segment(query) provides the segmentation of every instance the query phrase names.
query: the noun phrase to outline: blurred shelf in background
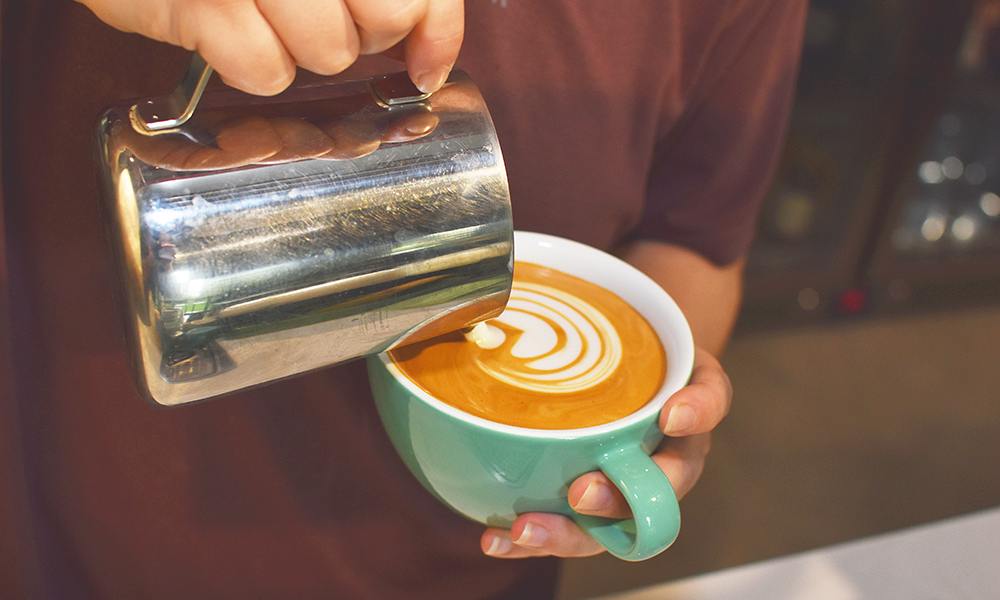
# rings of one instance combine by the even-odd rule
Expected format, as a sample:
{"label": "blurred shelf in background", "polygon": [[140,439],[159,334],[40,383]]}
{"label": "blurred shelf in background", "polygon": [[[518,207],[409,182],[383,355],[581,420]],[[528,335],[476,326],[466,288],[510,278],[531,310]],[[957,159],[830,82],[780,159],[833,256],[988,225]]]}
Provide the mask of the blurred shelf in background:
{"label": "blurred shelf in background", "polygon": [[783,162],[761,216],[759,234],[748,260],[746,298],[738,329],[745,330],[944,309],[1000,302],[1000,0],[812,0],[798,91]]}

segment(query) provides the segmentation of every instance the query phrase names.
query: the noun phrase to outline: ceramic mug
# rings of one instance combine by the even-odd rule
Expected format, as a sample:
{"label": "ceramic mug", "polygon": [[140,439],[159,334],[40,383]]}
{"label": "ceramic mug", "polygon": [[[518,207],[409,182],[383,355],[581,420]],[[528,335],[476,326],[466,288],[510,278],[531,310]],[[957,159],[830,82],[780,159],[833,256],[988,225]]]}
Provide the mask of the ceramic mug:
{"label": "ceramic mug", "polygon": [[[465,413],[432,397],[399,372],[385,352],[367,359],[371,385],[381,419],[398,453],[419,481],[444,503],[466,517],[491,526],[508,528],[518,515],[529,512],[559,513],[568,516],[616,557],[634,561],[651,558],[671,545],[679,532],[680,516],[677,499],[668,479],[649,456],[664,437],[658,426],[659,413],[669,397],[688,383],[693,365],[694,347],[688,323],[674,301],[659,285],[620,259],[586,245],[557,237],[518,231],[514,238],[514,259],[547,266],[584,279],[612,291],[639,311],[658,333],[666,352],[667,371],[659,392],[644,407],[626,417],[606,424],[578,429],[528,429],[493,422]],[[567,502],[568,486],[582,474],[602,470],[626,497],[634,517],[617,520],[577,514]]]}

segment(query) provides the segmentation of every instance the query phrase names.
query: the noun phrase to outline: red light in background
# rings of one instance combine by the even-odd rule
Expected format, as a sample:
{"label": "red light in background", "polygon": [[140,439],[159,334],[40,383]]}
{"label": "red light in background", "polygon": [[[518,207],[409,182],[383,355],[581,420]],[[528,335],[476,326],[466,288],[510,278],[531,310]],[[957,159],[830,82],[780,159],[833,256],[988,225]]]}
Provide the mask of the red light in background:
{"label": "red light in background", "polygon": [[860,312],[866,307],[868,299],[866,293],[859,289],[851,289],[844,292],[839,299],[839,305],[843,312],[850,314],[854,314]]}

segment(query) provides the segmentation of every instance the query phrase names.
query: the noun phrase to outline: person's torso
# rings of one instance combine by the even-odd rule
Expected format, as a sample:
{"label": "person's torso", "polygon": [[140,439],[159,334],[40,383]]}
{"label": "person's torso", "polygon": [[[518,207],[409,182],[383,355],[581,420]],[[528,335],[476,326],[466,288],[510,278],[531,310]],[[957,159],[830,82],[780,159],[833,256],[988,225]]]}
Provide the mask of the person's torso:
{"label": "person's torso", "polygon": [[[17,383],[39,525],[54,597],[131,598],[470,598],[497,592],[529,570],[550,570],[530,561],[500,561],[482,556],[477,543],[482,526],[458,518],[423,491],[397,460],[371,406],[363,364],[356,362],[203,404],[165,410],[145,405],[131,387],[102,235],[92,148],[94,120],[104,107],[121,99],[165,94],[174,89],[188,53],[108,28],[76,2],[9,2],[4,14],[4,196],[14,302]],[[517,0],[469,0],[466,41],[458,63],[481,86],[496,123],[509,176],[516,228],[569,236],[607,249],[627,234],[642,214],[648,163],[667,114],[684,109],[685,81],[679,59],[667,53],[680,16],[670,3],[576,2],[522,3]]]}

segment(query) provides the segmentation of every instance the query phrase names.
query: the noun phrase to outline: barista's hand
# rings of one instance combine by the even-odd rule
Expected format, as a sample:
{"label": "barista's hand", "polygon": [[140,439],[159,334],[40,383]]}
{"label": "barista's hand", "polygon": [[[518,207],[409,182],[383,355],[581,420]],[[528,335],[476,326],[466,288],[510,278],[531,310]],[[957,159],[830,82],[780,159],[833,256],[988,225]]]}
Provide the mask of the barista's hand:
{"label": "barista's hand", "polygon": [[[704,350],[697,349],[691,383],[673,395],[665,405],[660,417],[660,427],[668,435],[652,457],[669,478],[679,498],[691,489],[701,474],[710,445],[710,432],[729,411],[732,398],[732,388],[728,377],[717,360]],[[481,538],[481,547],[485,553],[500,558],[518,558],[547,555],[566,557],[595,555],[605,550],[566,517],[553,514],[531,513],[519,516],[510,531],[494,528],[488,529]],[[613,518],[627,518],[631,513],[626,500],[612,483],[600,472],[582,475],[570,487],[568,497],[571,506],[580,513]]]}
{"label": "barista's hand", "polygon": [[273,95],[285,89],[294,79],[296,65],[325,76],[339,73],[352,64],[359,55],[383,53],[401,43],[410,76],[421,90],[431,93],[441,86],[457,57],[464,33],[464,0],[77,0],[92,10],[99,18],[113,27],[199,52],[228,85],[254,94]]}

